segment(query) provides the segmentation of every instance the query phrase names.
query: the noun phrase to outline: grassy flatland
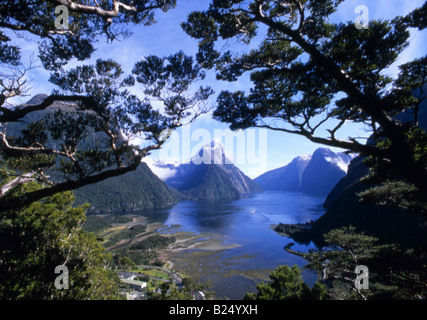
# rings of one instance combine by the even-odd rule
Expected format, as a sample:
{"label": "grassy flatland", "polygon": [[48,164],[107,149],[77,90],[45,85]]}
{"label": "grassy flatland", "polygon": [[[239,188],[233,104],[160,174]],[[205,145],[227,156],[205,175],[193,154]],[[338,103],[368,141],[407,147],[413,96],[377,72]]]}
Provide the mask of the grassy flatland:
{"label": "grassy flatland", "polygon": [[139,267],[138,269],[134,270],[131,271],[135,273],[141,274],[141,276],[146,275],[157,278],[167,280],[172,280],[172,277],[166,272],[159,269],[149,269],[146,267]]}

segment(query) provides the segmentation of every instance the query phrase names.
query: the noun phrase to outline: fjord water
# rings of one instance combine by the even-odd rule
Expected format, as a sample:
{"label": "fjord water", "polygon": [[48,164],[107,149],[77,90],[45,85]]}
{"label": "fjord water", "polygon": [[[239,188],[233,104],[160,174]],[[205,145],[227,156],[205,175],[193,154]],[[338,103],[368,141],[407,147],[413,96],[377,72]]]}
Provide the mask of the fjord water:
{"label": "fjord water", "polygon": [[[218,239],[227,249],[210,251],[207,256],[214,259],[202,259],[198,261],[193,260],[188,250],[188,261],[183,265],[200,264],[201,272],[198,276],[200,280],[208,282],[218,298],[242,299],[246,292],[255,292],[255,287],[258,279],[247,277],[248,272],[256,272],[262,270],[266,274],[280,265],[297,265],[302,268],[306,263],[304,259],[286,252],[284,248],[291,240],[278,234],[272,229],[272,225],[280,223],[303,223],[316,219],[324,213],[323,204],[324,198],[310,196],[305,194],[273,191],[268,191],[260,194],[253,194],[241,199],[233,201],[212,202],[202,201],[195,202],[191,201],[182,202],[168,209],[156,210],[149,215],[151,219],[169,226],[179,226],[178,230],[201,234],[211,239]],[[303,279],[311,286],[314,282],[317,275],[307,270],[303,270]],[[306,251],[315,245],[296,245],[292,248],[299,251]],[[185,257],[185,252],[181,255]]]}

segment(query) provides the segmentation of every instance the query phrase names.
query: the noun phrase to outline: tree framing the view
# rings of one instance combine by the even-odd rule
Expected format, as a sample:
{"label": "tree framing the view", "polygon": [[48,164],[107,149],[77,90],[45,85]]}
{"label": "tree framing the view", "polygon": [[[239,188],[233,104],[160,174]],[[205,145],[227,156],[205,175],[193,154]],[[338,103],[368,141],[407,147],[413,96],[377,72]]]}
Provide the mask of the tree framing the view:
{"label": "tree framing the view", "polygon": [[[187,34],[199,40],[197,60],[180,52],[163,57],[150,55],[135,62],[131,74],[126,74],[119,63],[110,59],[100,59],[84,65],[94,54],[99,39],[111,42],[129,37],[132,25],[149,26],[155,22],[154,15],[175,8],[176,0],[38,0],[30,1],[4,0],[0,5],[0,227],[3,240],[0,249],[0,296],[10,299],[118,299],[118,279],[109,266],[111,259],[94,235],[82,231],[87,205],[73,207],[74,198],[70,191],[136,170],[142,159],[163,146],[172,130],[194,121],[209,110],[208,101],[213,94],[211,87],[195,88],[195,84],[205,78],[204,69],[216,69],[218,80],[233,82],[249,74],[253,85],[249,93],[224,91],[219,94],[213,119],[228,123],[233,130],[257,127],[303,136],[312,142],[343,149],[366,157],[365,164],[371,167],[371,174],[364,179],[375,186],[359,194],[360,199],[382,205],[391,205],[421,213],[427,213],[427,133],[420,125],[420,109],[426,98],[427,55],[401,65],[396,79],[385,74],[409,45],[410,28],[426,29],[427,3],[405,16],[383,21],[371,21],[367,29],[358,29],[353,22],[334,24],[328,19],[345,0],[300,0],[278,1],[246,0],[212,0],[208,11],[191,13],[182,25]],[[376,246],[374,237],[357,234],[351,228],[331,231],[324,238],[332,250],[313,251],[303,256],[310,262],[308,267],[323,273],[325,285],[318,283],[311,289],[305,284],[297,267],[281,266],[270,274],[270,283],[257,285],[257,294],[247,294],[248,299],[278,299],[425,298],[425,249],[402,250],[394,245]],[[26,104],[15,102],[29,95],[28,75],[39,63],[50,73],[49,81],[57,87],[49,94]],[[370,295],[353,289],[352,268],[359,263],[374,264],[373,275],[378,282]],[[54,267],[62,264],[73,268],[71,291],[61,292],[53,289]],[[358,137],[340,138],[339,134],[348,121],[370,127],[370,143],[362,143]],[[192,297],[174,286],[165,285],[161,293],[150,298],[172,299]],[[21,38],[39,47],[29,61],[22,54],[25,45],[19,45]],[[239,54],[224,49],[232,39],[250,50]],[[69,13],[64,29],[57,26],[58,5]],[[121,265],[134,265],[131,258],[116,256]],[[143,139],[145,145],[135,145],[133,138]],[[187,289],[200,289],[188,281]],[[323,129],[327,136],[318,133]]]}
{"label": "tree framing the view", "polygon": [[[329,21],[330,15],[334,13],[342,0],[298,1],[274,1],[214,0],[207,11],[191,13],[182,28],[191,36],[199,40],[198,62],[207,68],[216,68],[218,80],[235,81],[248,72],[253,85],[249,93],[224,91],[219,94],[213,118],[230,124],[230,129],[243,129],[251,127],[265,128],[303,136],[313,142],[340,148],[369,157],[374,170],[371,181],[384,183],[363,198],[373,200],[380,204],[392,204],[422,212],[426,211],[427,175],[426,167],[427,161],[426,132],[418,127],[418,115],[419,107],[426,97],[424,86],[427,78],[427,57],[423,57],[400,66],[400,73],[395,80],[384,73],[398,58],[409,43],[409,28],[414,27],[423,30],[426,26],[425,19],[427,4],[404,17],[397,17],[390,21],[371,21],[368,29],[359,30],[353,22],[334,24]],[[355,137],[340,139],[337,135],[347,121],[366,124],[371,130],[373,143],[363,144]],[[414,206],[403,204],[400,198],[387,199],[384,195],[390,189],[389,180],[405,184],[405,195],[417,200]],[[237,40],[243,47],[259,43],[258,47],[241,54],[224,49],[230,40]],[[396,118],[402,111],[412,115],[412,121],[404,123]],[[326,128],[328,136],[318,134],[321,127]]]}
{"label": "tree framing the view", "polygon": [[[95,49],[94,44],[97,39],[104,37],[110,42],[130,35],[129,24],[149,25],[153,23],[155,10],[167,11],[176,5],[175,0],[95,1],[92,5],[78,1],[56,0],[46,1],[40,0],[29,3],[22,1],[3,1],[0,7],[0,59],[2,70],[0,84],[0,141],[1,173],[0,210],[4,211],[24,206],[56,193],[72,190],[135,170],[143,158],[153,150],[159,149],[167,139],[168,135],[163,133],[195,120],[200,114],[207,111],[206,101],[213,92],[208,86],[193,92],[190,87],[195,82],[205,78],[201,68],[181,52],[164,58],[150,56],[135,64],[134,75],[125,75],[120,65],[112,60],[97,60],[94,65],[79,66],[71,70],[64,69],[69,61],[83,61],[90,58]],[[21,54],[21,49],[13,40],[27,36],[39,38],[39,58],[44,68],[52,72],[50,81],[60,87],[42,100],[32,105],[14,105],[8,101],[13,98],[25,96],[28,90],[26,74],[35,66],[33,58],[29,66],[25,66]],[[54,107],[42,118],[26,126],[19,135],[8,136],[8,127],[23,121],[25,116]],[[69,29],[55,29],[55,8],[59,4],[69,9]],[[43,184],[44,188],[21,194],[17,197],[11,197],[13,189],[20,188],[29,181],[36,181]],[[129,91],[138,83],[145,91],[142,99]],[[148,145],[140,147],[131,143],[130,138],[135,136],[144,139]]]}

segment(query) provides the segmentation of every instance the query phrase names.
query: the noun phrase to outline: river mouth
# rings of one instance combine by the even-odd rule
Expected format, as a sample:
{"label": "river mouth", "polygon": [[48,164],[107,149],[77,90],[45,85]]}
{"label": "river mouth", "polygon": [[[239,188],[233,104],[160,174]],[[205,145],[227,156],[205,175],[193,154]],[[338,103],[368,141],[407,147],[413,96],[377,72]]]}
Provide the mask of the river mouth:
{"label": "river mouth", "polygon": [[[318,218],[324,212],[320,209],[324,199],[295,193],[277,192],[265,192],[234,201],[210,202],[198,202],[186,201],[169,208],[140,213],[149,225],[156,224],[156,234],[175,237],[176,241],[164,249],[158,250],[163,260],[172,261],[174,270],[199,282],[206,283],[209,290],[214,292],[217,299],[242,300],[246,293],[255,293],[257,283],[270,281],[268,275],[280,265],[297,266],[301,268],[304,281],[309,285],[313,285],[318,275],[303,268],[308,262],[300,257],[285,251],[284,247],[293,241],[276,233],[271,227],[280,223],[304,223]],[[292,249],[304,252],[316,248],[314,244],[304,245],[297,244]]]}

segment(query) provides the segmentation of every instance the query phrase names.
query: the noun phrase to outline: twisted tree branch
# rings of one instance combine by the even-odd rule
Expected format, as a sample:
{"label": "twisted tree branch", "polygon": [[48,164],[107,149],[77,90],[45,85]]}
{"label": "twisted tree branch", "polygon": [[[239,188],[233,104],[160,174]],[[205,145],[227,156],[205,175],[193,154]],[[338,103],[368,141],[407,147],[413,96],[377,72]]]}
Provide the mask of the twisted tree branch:
{"label": "twisted tree branch", "polygon": [[48,1],[56,5],[64,5],[72,11],[74,12],[90,14],[95,14],[106,19],[110,19],[118,16],[120,9],[127,11],[137,12],[137,8],[123,3],[119,1],[113,1],[113,8],[110,10],[103,9],[98,6],[95,6],[80,4],[74,1],[68,0],[50,0]]}
{"label": "twisted tree branch", "polygon": [[70,101],[79,102],[83,102],[87,109],[90,109],[90,106],[94,104],[93,98],[85,96],[77,95],[50,95],[41,103],[36,105],[32,105],[26,106],[22,108],[18,108],[14,110],[11,110],[3,108],[0,111],[4,112],[0,117],[0,122],[16,122],[31,112],[43,110],[51,106],[54,102],[61,101],[72,102]]}

